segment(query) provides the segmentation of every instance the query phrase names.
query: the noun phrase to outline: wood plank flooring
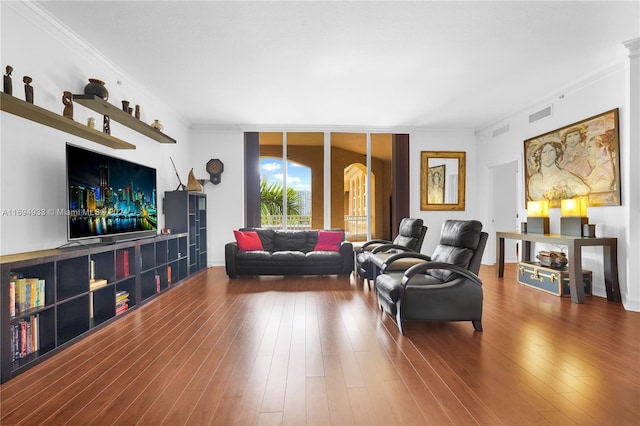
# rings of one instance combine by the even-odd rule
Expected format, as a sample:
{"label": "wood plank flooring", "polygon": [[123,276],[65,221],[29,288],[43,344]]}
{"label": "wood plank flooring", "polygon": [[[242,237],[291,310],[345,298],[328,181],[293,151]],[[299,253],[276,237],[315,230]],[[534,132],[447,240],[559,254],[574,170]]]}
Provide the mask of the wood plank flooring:
{"label": "wood plank flooring", "polygon": [[589,295],[583,305],[516,284],[515,265],[507,265],[504,279],[498,280],[493,267],[481,266],[485,295],[483,333],[474,332],[471,322],[451,323],[408,322],[405,336],[399,334],[393,319],[380,312],[374,293],[354,277],[250,277],[228,280],[222,267],[211,267],[0,387],[0,425],[198,425],[202,424],[275,425],[635,425],[640,424],[640,313],[628,312],[620,305]]}

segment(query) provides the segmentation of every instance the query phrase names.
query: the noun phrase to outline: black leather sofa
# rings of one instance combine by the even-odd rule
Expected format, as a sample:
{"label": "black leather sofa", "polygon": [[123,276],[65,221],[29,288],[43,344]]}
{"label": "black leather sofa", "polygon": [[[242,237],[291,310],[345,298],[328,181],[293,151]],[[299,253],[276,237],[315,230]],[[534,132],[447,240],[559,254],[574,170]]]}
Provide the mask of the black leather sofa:
{"label": "black leather sofa", "polygon": [[225,245],[225,262],[227,275],[234,280],[239,275],[349,275],[353,270],[353,250],[352,243],[344,240],[344,231],[332,230],[328,232],[342,232],[342,238],[334,250],[316,250],[319,232],[327,232],[314,230],[292,231],[276,230],[257,228],[242,228],[243,232],[256,232],[262,244],[262,250],[241,250],[237,241],[230,242]]}

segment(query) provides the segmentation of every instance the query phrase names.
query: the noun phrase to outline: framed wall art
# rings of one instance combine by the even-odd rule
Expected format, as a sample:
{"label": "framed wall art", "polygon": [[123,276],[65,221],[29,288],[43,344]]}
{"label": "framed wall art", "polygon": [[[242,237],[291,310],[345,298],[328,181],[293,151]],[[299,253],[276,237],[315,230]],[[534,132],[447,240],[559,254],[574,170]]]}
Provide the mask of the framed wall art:
{"label": "framed wall art", "polygon": [[445,187],[446,169],[446,165],[443,164],[438,166],[428,167],[427,190],[427,199],[429,204],[442,204],[445,200]]}
{"label": "framed wall art", "polygon": [[420,171],[421,175],[420,190],[420,202],[421,210],[465,210],[466,153],[454,151],[422,151]]}
{"label": "framed wall art", "polygon": [[588,196],[588,206],[621,205],[620,193],[618,108],[541,135],[524,141],[525,185],[525,201],[548,200],[550,207],[560,207],[560,200],[582,196]]}

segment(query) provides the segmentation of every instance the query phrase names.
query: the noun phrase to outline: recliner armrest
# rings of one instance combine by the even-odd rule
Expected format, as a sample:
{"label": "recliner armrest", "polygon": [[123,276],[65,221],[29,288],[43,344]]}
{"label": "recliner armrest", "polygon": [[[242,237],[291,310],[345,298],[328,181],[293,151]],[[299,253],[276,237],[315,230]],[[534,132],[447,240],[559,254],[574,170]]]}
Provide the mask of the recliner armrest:
{"label": "recliner armrest", "polygon": [[422,254],[411,251],[406,251],[408,252],[395,253],[385,260],[380,268],[380,272],[383,273],[389,268],[391,264],[401,259],[410,258],[423,260],[425,262],[431,261],[431,257],[427,255]]}
{"label": "recliner armrest", "polygon": [[361,247],[361,252],[367,251],[366,248],[371,245],[376,244],[390,244],[393,242],[392,241],[380,239],[373,239],[375,240],[370,240],[364,243]]}
{"label": "recliner armrest", "polygon": [[420,274],[432,269],[442,269],[451,271],[463,276],[478,286],[482,286],[482,282],[478,276],[474,273],[465,268],[445,262],[425,262],[413,266],[405,271],[402,281],[402,287],[406,287],[409,282],[415,275]]}
{"label": "recliner armrest", "polygon": [[405,252],[411,252],[416,253],[416,251],[405,246],[400,245],[391,243],[389,244],[384,244],[376,247],[371,251],[373,254],[394,249],[399,250]]}

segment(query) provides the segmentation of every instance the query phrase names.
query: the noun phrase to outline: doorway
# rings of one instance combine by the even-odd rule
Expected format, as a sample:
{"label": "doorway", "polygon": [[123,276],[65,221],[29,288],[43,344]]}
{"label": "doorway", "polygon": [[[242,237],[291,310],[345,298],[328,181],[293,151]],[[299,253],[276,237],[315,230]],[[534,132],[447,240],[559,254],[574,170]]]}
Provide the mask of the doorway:
{"label": "doorway", "polygon": [[[514,231],[518,228],[517,197],[518,167],[518,162],[515,161],[496,166],[490,168],[493,192],[493,197],[491,217],[491,222],[493,226],[493,232],[489,233],[488,247],[495,247],[496,241],[495,236],[495,232],[500,231]],[[518,261],[518,242],[513,240],[505,240],[505,262],[512,263]],[[495,251],[492,255],[495,261]]]}

